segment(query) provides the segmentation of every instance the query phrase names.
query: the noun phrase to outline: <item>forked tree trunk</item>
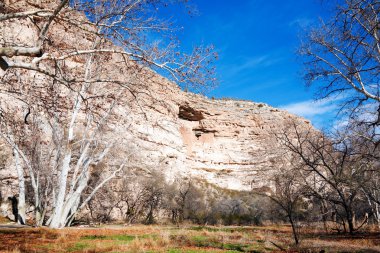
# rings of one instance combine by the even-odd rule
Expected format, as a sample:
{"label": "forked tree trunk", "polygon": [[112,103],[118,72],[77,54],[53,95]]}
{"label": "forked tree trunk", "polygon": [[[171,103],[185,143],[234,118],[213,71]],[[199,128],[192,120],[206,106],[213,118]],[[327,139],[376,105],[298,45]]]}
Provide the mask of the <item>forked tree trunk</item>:
{"label": "forked tree trunk", "polygon": [[[371,198],[366,192],[366,198],[367,196],[368,203],[371,208],[373,215],[379,229],[380,229],[380,207],[378,202],[377,201],[373,201],[373,197]],[[376,192],[372,192],[373,196],[375,196],[376,199],[380,199],[377,196]]]}
{"label": "forked tree trunk", "polygon": [[62,224],[63,217],[63,211],[66,193],[66,189],[68,173],[70,168],[71,154],[71,149],[69,152],[68,150],[63,161],[63,163],[60,177],[59,178],[59,190],[57,196],[57,200],[56,200],[53,214],[49,227],[54,228],[60,228],[64,226],[64,224]]}
{"label": "forked tree trunk", "polygon": [[[74,130],[77,118],[82,106],[82,102],[81,93],[86,90],[86,86],[87,85],[83,84],[75,100],[72,113],[70,122],[68,126],[67,133],[68,131],[67,141],[65,149],[65,155],[59,179],[59,184],[58,191],[57,200],[55,204],[55,208],[49,227],[54,228],[60,228],[66,226],[66,220],[75,203],[77,202],[77,198],[79,199],[82,191],[79,192],[79,196],[77,197],[78,189],[73,193],[70,191],[69,195],[76,195],[74,196],[66,196],[67,188],[67,183],[68,175],[70,170],[70,166],[72,155],[72,142],[74,139]],[[91,70],[93,58],[91,53],[87,60],[85,68],[84,79],[87,80],[91,77]],[[99,40],[95,40],[93,48],[94,46],[95,49],[98,44]],[[71,179],[75,181],[75,178]],[[83,175],[86,177],[88,175]]]}
{"label": "forked tree trunk", "polygon": [[61,228],[65,226],[67,226],[66,225],[70,219],[69,215],[76,213],[78,209],[81,195],[87,185],[89,175],[88,174],[88,169],[86,168],[87,171],[84,174],[80,179],[78,187],[74,193],[66,196],[66,199],[63,199],[63,201],[56,204],[55,211],[53,215],[53,217],[49,225],[49,227],[54,228]]}

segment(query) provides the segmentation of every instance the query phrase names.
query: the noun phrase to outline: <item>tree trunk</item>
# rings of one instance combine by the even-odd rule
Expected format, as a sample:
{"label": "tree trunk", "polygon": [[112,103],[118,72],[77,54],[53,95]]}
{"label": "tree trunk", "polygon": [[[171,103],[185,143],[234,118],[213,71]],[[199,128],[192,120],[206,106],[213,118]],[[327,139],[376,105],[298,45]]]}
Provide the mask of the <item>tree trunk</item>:
{"label": "tree trunk", "polygon": [[351,236],[354,232],[355,224],[354,226],[355,219],[353,211],[347,206],[348,207],[345,207],[347,223],[348,223],[349,234],[351,234]]}
{"label": "tree trunk", "polygon": [[87,167],[83,170],[86,170],[79,180],[79,184],[78,187],[74,193],[70,195],[71,194],[67,195],[66,199],[62,204],[60,208],[59,207],[60,212],[55,212],[54,215],[55,215],[50,224],[49,227],[54,228],[61,228],[69,224],[70,219],[73,217],[78,210],[81,195],[87,185],[88,181],[89,174],[88,173],[88,169]]}
{"label": "tree trunk", "polygon": [[70,168],[71,152],[71,150],[66,153],[63,163],[60,177],[59,178],[59,189],[52,218],[50,223],[49,226],[51,228],[60,228],[65,225],[63,223],[62,225],[62,220],[66,220],[66,217],[63,217],[64,201],[65,201],[66,191],[68,173]]}
{"label": "tree trunk", "polygon": [[325,200],[322,200],[321,203],[320,208],[323,224],[325,232],[328,233],[327,216],[327,209],[326,205]]}
{"label": "tree trunk", "polygon": [[26,216],[25,189],[25,179],[23,169],[21,166],[19,153],[14,148],[13,153],[14,151],[15,164],[18,176],[19,186],[19,195],[17,207],[18,211],[17,213],[17,217],[15,217],[15,220],[20,224],[24,225],[26,220]]}
{"label": "tree trunk", "polygon": [[299,238],[295,222],[293,219],[292,215],[290,214],[289,213],[288,217],[292,227],[293,236],[295,241],[295,244],[298,245],[299,243]]}
{"label": "tree trunk", "polygon": [[355,229],[354,228],[354,222],[353,217],[352,215],[348,217],[348,221],[346,222],[348,222],[349,232],[351,235],[353,234]]}
{"label": "tree trunk", "polygon": [[154,208],[152,204],[151,204],[149,208],[149,211],[146,218],[146,224],[152,224],[154,223],[154,219],[153,212]]}

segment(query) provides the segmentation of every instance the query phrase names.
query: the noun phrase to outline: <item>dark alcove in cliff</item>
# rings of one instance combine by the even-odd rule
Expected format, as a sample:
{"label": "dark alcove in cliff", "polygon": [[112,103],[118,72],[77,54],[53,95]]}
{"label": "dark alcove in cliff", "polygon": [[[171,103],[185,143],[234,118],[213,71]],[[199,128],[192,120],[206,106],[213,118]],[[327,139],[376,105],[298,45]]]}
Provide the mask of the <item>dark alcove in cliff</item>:
{"label": "dark alcove in cliff", "polygon": [[194,128],[193,131],[194,133],[198,140],[199,138],[202,134],[213,133],[214,133],[214,134],[218,132],[216,130],[212,130],[203,128]]}
{"label": "dark alcove in cliff", "polygon": [[203,119],[204,119],[204,117],[201,111],[198,111],[191,107],[187,105],[181,105],[179,108],[179,115],[178,113],[179,118],[190,121],[199,121]]}

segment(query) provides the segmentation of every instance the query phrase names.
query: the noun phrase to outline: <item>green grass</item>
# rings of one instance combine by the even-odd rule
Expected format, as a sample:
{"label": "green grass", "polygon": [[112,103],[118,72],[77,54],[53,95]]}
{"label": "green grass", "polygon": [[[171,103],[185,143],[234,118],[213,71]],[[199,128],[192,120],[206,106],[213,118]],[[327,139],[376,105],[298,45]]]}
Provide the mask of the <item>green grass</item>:
{"label": "green grass", "polygon": [[102,242],[102,246],[105,247],[110,247],[114,245],[119,245],[128,244],[137,238],[139,237],[134,235],[118,234],[120,235],[107,235],[109,236],[101,235],[91,235],[83,236],[81,237],[79,242],[78,242],[72,246],[67,250],[68,252],[79,251],[94,249],[94,244],[90,241],[95,240],[101,240]]}
{"label": "green grass", "polygon": [[83,236],[82,235],[81,240],[113,240],[127,242],[133,241],[135,239],[140,238],[138,239],[153,238],[157,238],[157,235],[151,234],[153,235],[148,234],[144,235],[132,235],[121,234],[117,235],[112,235],[108,236],[100,235],[93,235]]}
{"label": "green grass", "polygon": [[76,243],[72,246],[67,249],[68,252],[80,251],[86,249],[87,247],[88,249],[90,245],[88,243],[82,242],[78,242]]}
{"label": "green grass", "polygon": [[128,242],[133,240],[137,238],[136,236],[132,235],[114,235],[110,236],[96,235],[89,235],[87,236],[83,236],[82,235],[81,240],[113,240],[124,241],[128,241]]}
{"label": "green grass", "polygon": [[122,235],[117,235],[107,236],[106,239],[111,240],[121,241],[126,242],[130,242],[139,237],[135,236],[136,235],[126,235],[120,234]]}
{"label": "green grass", "polygon": [[245,245],[237,243],[227,243],[223,245],[223,249],[239,251],[240,252],[245,252],[247,247],[247,245]]}

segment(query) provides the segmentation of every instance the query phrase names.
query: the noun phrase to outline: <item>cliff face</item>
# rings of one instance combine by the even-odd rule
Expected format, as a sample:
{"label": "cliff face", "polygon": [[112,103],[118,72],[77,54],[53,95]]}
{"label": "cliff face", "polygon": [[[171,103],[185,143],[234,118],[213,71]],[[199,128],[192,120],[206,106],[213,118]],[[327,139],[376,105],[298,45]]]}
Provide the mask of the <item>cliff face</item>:
{"label": "cliff face", "polygon": [[[290,119],[297,119],[297,117],[286,112],[264,104],[244,101],[209,99],[203,96],[181,91],[178,86],[150,70],[144,69],[139,77],[134,77],[134,84],[129,87],[130,91],[125,98],[125,106],[118,108],[118,112],[123,119],[112,126],[115,132],[109,136],[117,140],[121,135],[126,140],[135,157],[142,161],[141,167],[152,167],[163,171],[169,181],[178,176],[189,176],[196,179],[200,179],[224,188],[239,190],[245,190],[266,185],[265,177],[271,170],[280,167],[279,160],[283,153],[274,135]],[[90,49],[93,43],[91,37],[86,37],[79,31],[71,30],[57,24],[51,28],[49,35],[51,47],[47,46],[46,52],[60,54],[52,49],[62,47],[72,51],[72,45]],[[38,30],[29,20],[5,22],[0,28],[0,34],[7,43],[17,42],[26,45],[35,40]],[[133,75],[119,64],[121,57],[112,55],[103,62],[101,75],[108,77],[121,76],[126,80]],[[1,191],[4,197],[10,195],[10,191],[17,192],[15,181],[18,175],[12,169],[12,160],[3,165],[9,169],[0,171],[0,179],[2,183]],[[65,62],[66,66],[74,74],[83,72],[83,61],[74,58]],[[27,82],[43,82],[47,79],[31,76],[26,76],[22,71],[20,77]],[[0,77],[4,75],[4,71],[0,71]],[[310,123],[298,118],[301,122]],[[84,18],[78,14],[78,18]]]}
{"label": "cliff face", "polygon": [[273,169],[278,169],[281,165],[279,161],[283,154],[280,146],[275,137],[275,133],[281,130],[289,120],[296,119],[306,125],[311,123],[286,112],[269,106],[265,104],[245,101],[209,99],[203,96],[181,91],[177,86],[157,75],[145,89],[152,95],[138,98],[141,106],[132,105],[128,113],[131,124],[125,131],[131,143],[139,152],[139,156],[146,157],[145,162],[150,166],[162,169],[169,180],[180,174],[204,180],[223,188],[239,190],[248,190],[266,185],[265,177],[269,175]]}

